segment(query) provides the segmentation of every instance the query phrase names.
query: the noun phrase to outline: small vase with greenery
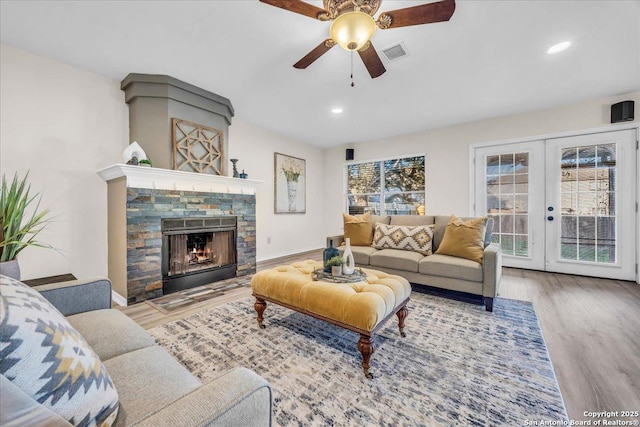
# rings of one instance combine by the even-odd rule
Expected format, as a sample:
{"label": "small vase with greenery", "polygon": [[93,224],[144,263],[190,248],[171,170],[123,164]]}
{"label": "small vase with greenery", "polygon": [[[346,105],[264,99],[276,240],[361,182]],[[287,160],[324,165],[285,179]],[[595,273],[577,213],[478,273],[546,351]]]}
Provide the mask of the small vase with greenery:
{"label": "small vase with greenery", "polygon": [[[0,221],[2,226],[0,230],[0,273],[20,280],[20,272],[16,256],[25,248],[31,246],[50,248],[50,246],[35,240],[36,236],[43,230],[50,221],[48,209],[40,210],[41,197],[38,193],[31,195],[28,180],[28,172],[21,180],[16,173],[10,185],[7,182],[5,175],[3,173],[0,194]],[[31,205],[34,209],[29,209]]]}
{"label": "small vase with greenery", "polygon": [[142,159],[138,161],[138,165],[140,166],[147,167],[151,167],[152,165],[151,160],[147,158],[148,159]]}
{"label": "small vase with greenery", "polygon": [[331,267],[331,272],[332,276],[341,276],[342,274],[342,267],[344,264],[344,259],[340,256],[334,256],[327,261],[326,265],[327,267]]}

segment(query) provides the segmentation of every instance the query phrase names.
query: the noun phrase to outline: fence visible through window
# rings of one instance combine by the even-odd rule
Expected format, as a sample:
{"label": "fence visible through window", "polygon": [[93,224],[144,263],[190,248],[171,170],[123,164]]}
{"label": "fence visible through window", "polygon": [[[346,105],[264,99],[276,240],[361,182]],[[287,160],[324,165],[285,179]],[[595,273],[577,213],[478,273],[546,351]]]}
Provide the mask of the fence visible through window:
{"label": "fence visible through window", "polygon": [[347,201],[348,211],[353,214],[358,214],[368,212],[378,215],[425,215],[425,170],[424,155],[403,158],[351,164],[346,166],[347,178]]}
{"label": "fence visible through window", "polygon": [[562,259],[588,261],[604,263],[616,263],[616,147],[614,143],[588,146],[564,148],[561,154],[561,248],[560,255]]}

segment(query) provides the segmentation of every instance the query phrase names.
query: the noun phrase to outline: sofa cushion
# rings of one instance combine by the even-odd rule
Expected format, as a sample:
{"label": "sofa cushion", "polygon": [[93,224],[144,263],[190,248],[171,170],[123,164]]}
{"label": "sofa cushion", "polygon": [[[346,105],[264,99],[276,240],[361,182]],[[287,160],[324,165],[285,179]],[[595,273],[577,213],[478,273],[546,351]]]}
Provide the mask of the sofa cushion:
{"label": "sofa cushion", "polygon": [[392,225],[376,224],[372,246],[378,249],[397,249],[417,252],[429,256],[432,252],[433,226],[410,226]]}
{"label": "sofa cushion", "polygon": [[430,256],[426,257],[419,261],[419,265],[418,272],[422,274],[445,277],[476,282],[483,282],[483,268],[479,263],[467,259],[445,255],[434,254]]}
{"label": "sofa cushion", "polygon": [[116,426],[122,426],[136,423],[146,416],[157,411],[201,386],[201,382],[162,348],[154,345],[118,356],[106,361],[105,365],[111,374],[114,382],[119,391],[121,412],[116,421]]}
{"label": "sofa cushion", "polygon": [[85,339],[103,361],[107,360],[125,353],[154,345],[155,341],[144,329],[119,310],[111,309],[105,309],[91,311],[70,316],[66,318]]}
{"label": "sofa cushion", "polygon": [[376,223],[389,224],[390,224],[391,216],[387,215],[374,215],[372,214],[370,218],[370,222],[375,226]]}
{"label": "sofa cushion", "polygon": [[437,254],[454,256],[468,259],[477,262],[481,264],[484,250],[485,225],[488,217],[473,219],[464,222],[453,214],[446,228],[444,236],[436,252]]}
{"label": "sofa cushion", "polygon": [[425,256],[417,252],[394,249],[382,249],[370,255],[370,264],[373,268],[375,266],[413,272],[418,272],[418,263]]}
{"label": "sofa cushion", "polygon": [[435,216],[413,215],[395,215],[390,218],[390,225],[401,225],[416,226],[433,225],[435,222]]}
{"label": "sofa cushion", "polygon": [[[370,265],[370,255],[378,251],[378,250],[370,246],[357,246],[351,245],[351,250],[354,257],[355,263],[361,265]],[[342,256],[347,246],[343,245],[338,248]]]}
{"label": "sofa cushion", "polygon": [[118,395],[107,370],[96,354],[77,330],[42,295],[22,283],[4,276],[0,276],[0,363],[0,373],[31,398],[53,411],[72,424],[111,426],[118,413]]}

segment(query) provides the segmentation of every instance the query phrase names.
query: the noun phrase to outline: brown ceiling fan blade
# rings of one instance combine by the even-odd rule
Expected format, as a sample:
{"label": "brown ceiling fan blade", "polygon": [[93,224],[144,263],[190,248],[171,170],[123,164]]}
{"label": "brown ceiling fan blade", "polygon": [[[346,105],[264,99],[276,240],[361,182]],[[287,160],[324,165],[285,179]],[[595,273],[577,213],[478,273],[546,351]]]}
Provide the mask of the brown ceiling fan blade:
{"label": "brown ceiling fan blade", "polygon": [[448,21],[455,11],[455,0],[444,0],[442,1],[385,12],[378,17],[378,26],[382,29],[393,28],[439,22]]}
{"label": "brown ceiling fan blade", "polygon": [[322,42],[315,48],[295,64],[292,66],[299,69],[305,69],[333,47],[337,44],[331,39],[327,39]]}
{"label": "brown ceiling fan blade", "polygon": [[325,10],[300,0],[260,0],[260,2],[300,14],[316,19],[318,19],[319,14],[327,12]]}
{"label": "brown ceiling fan blade", "polygon": [[368,42],[364,49],[358,51],[358,53],[365,65],[368,71],[372,78],[378,77],[387,71],[371,42]]}

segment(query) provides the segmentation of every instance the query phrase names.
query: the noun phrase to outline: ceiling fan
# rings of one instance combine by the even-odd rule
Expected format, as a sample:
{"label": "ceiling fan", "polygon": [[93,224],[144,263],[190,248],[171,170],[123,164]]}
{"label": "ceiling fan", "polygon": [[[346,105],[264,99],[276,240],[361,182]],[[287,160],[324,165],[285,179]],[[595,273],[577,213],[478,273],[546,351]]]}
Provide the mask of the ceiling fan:
{"label": "ceiling fan", "polygon": [[377,27],[383,30],[393,28],[447,21],[450,19],[455,9],[455,0],[444,0],[381,13],[375,21],[373,17],[380,7],[381,0],[323,0],[324,9],[315,6],[300,0],[259,0],[264,3],[323,21],[333,21],[330,30],[330,36],[295,64],[295,68],[302,69],[306,68],[337,44],[349,51],[357,51],[372,78],[376,78],[387,71],[370,40]]}

